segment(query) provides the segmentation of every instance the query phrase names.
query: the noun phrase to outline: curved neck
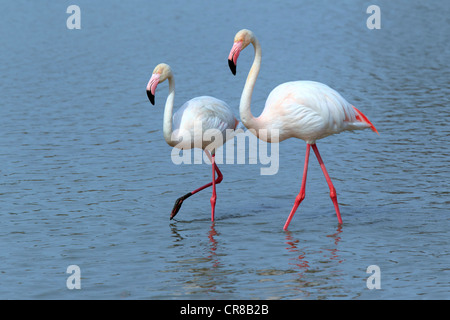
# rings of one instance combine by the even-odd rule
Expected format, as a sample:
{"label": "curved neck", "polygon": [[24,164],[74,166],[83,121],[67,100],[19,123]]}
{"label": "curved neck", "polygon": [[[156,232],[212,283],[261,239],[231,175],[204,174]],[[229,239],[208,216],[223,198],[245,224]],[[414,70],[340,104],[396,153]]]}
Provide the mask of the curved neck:
{"label": "curved neck", "polygon": [[261,55],[261,47],[258,41],[255,36],[251,42],[253,46],[255,51],[255,55],[253,63],[248,75],[241,97],[240,104],[240,115],[242,123],[248,128],[252,128],[257,129],[259,126],[257,119],[252,115],[251,110],[251,100],[254,87],[260,70],[262,53]]}
{"label": "curved neck", "polygon": [[172,125],[173,109],[174,103],[175,89],[174,78],[172,74],[170,74],[168,78],[169,84],[169,94],[166,100],[164,115],[163,124],[163,132],[165,140],[170,146],[175,146],[176,142],[172,140]]}

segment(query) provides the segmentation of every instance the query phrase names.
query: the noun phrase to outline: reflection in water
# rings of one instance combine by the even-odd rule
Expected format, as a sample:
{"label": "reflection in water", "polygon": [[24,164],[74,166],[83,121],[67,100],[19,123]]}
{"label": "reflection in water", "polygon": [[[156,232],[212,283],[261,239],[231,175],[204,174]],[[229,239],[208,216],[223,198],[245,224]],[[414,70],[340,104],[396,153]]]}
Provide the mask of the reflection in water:
{"label": "reflection in water", "polygon": [[301,292],[302,297],[309,296],[308,292],[302,289],[304,288],[313,286],[313,285],[304,274],[310,269],[310,263],[306,257],[306,248],[300,248],[299,246],[300,240],[294,238],[291,232],[287,230],[286,233],[286,244],[289,244],[286,248],[290,253],[294,253],[295,257],[290,258],[289,260],[294,262],[288,265],[294,265],[297,270],[296,274],[297,290]]}
{"label": "reflection in water", "polygon": [[207,256],[208,260],[209,259],[213,262],[212,266],[213,268],[218,267],[220,263],[216,255],[217,245],[218,243],[215,237],[220,235],[216,232],[215,227],[215,222],[212,222],[210,230],[208,233],[208,237],[210,242],[210,251],[209,249],[210,255]]}
{"label": "reflection in water", "polygon": [[[216,252],[218,245],[217,237],[220,235],[215,228],[215,222],[212,222],[210,229],[207,233],[208,243],[208,248],[206,251],[209,253],[204,257],[192,258],[191,261],[197,260],[202,262],[207,261],[211,261],[211,268],[219,267],[220,263],[217,257]],[[184,242],[185,238],[179,230],[176,223],[171,223],[170,226],[172,234],[173,242],[170,248],[174,248],[180,246],[185,246],[186,244]],[[197,251],[200,252],[204,252],[205,248],[200,246]],[[199,244],[195,244],[195,247],[199,246]]]}
{"label": "reflection in water", "polygon": [[306,260],[306,256],[305,251],[302,250],[298,248],[299,241],[298,239],[294,239],[291,232],[290,231],[286,231],[286,243],[289,247],[285,248],[290,252],[293,252],[297,254],[298,254],[298,256],[290,259],[295,261],[294,265],[295,265],[299,268],[300,272],[298,274],[300,279],[301,278],[302,278],[304,272],[308,270],[309,266],[309,262]]}
{"label": "reflection in water", "polygon": [[[217,268],[221,266],[217,255],[217,251],[219,243],[217,239],[220,234],[216,231],[214,221],[207,232],[202,232],[204,241],[196,242],[191,242],[191,234],[187,235],[183,235],[184,230],[179,228],[183,224],[175,223],[170,224],[173,240],[170,247],[173,248],[179,247],[182,251],[173,262],[175,267],[169,270],[175,274],[179,274],[184,292],[183,294],[196,295],[202,298],[204,294],[208,295],[221,290],[222,279],[224,282],[226,278],[217,276]],[[186,250],[187,247],[192,251],[187,259],[188,254]]]}
{"label": "reflection in water", "polygon": [[180,242],[184,239],[178,231],[177,226],[176,228],[176,223],[171,223],[170,226],[172,234],[172,238],[174,238],[175,239],[173,244],[172,247],[175,247],[181,245]]}
{"label": "reflection in water", "polygon": [[[296,239],[290,231],[286,231],[285,243],[289,246],[285,247],[289,253],[293,253],[296,255],[288,260],[292,261],[288,264],[295,266],[297,278],[301,285],[301,287],[307,287],[316,285],[315,283],[310,281],[309,273],[316,273],[321,271],[324,267],[329,268],[336,265],[324,264],[325,261],[312,261],[311,258],[317,257],[311,248],[307,241],[304,246],[302,246],[299,239]],[[339,225],[334,233],[325,237],[333,239],[333,243],[329,246],[328,243],[324,249],[320,249],[319,253],[328,252],[331,254],[323,256],[329,259],[327,261],[336,261],[341,264],[342,260],[339,254],[338,245],[341,239],[342,225]],[[317,268],[316,263],[320,262],[320,269]]]}
{"label": "reflection in water", "polygon": [[331,253],[331,260],[336,260],[339,262],[337,263],[341,263],[344,260],[341,260],[338,254],[338,251],[337,246],[342,237],[338,236],[342,233],[342,226],[343,225],[339,224],[335,233],[327,236],[334,239],[334,243],[336,247],[331,249],[325,249]]}

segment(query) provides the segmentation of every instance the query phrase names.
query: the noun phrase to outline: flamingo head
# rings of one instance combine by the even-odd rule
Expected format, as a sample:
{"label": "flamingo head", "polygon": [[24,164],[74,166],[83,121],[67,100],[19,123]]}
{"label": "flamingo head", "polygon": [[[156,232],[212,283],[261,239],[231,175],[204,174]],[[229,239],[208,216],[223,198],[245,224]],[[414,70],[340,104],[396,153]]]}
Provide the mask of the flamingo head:
{"label": "flamingo head", "polygon": [[154,105],[155,101],[154,101],[156,88],[158,84],[166,80],[172,73],[170,66],[166,64],[162,63],[156,66],[148,83],[146,88],[147,94],[148,97],[152,105]]}
{"label": "flamingo head", "polygon": [[235,35],[234,42],[233,46],[228,57],[228,62],[230,69],[234,76],[236,74],[236,70],[237,60],[241,51],[247,47],[248,45],[254,41],[254,36],[253,32],[247,29],[242,29]]}

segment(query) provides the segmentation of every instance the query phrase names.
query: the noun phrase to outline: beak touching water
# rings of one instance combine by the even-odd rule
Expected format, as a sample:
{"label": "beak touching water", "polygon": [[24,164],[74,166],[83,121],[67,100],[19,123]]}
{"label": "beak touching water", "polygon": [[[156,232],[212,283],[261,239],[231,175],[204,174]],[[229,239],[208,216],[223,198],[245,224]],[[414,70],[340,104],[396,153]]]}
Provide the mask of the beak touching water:
{"label": "beak touching water", "polygon": [[235,42],[232,48],[228,57],[228,64],[233,75],[237,74],[236,73],[236,70],[237,60],[242,49],[242,41],[238,41],[240,42]]}
{"label": "beak touching water", "polygon": [[155,97],[155,92],[156,88],[159,83],[160,74],[155,74],[157,73],[153,74],[147,85],[146,89],[148,98],[152,105],[156,104],[155,103],[154,99]]}

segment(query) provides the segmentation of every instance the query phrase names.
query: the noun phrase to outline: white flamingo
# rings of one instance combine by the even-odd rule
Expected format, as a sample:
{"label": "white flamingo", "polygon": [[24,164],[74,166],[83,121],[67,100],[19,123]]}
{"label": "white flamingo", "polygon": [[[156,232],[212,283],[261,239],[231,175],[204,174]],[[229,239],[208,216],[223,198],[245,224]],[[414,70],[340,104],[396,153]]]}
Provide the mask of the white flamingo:
{"label": "white flamingo", "polygon": [[[350,104],[336,91],[324,84],[312,81],[295,81],[283,83],[272,90],[268,97],[263,111],[259,117],[254,117],[251,112],[251,97],[261,64],[261,48],[259,42],[251,30],[243,29],[236,34],[233,46],[228,57],[229,66],[233,74],[236,74],[236,65],[239,53],[251,43],[255,51],[254,61],[248,75],[240,100],[240,117],[243,124],[261,139],[270,142],[270,132],[277,130],[280,141],[293,137],[304,140],[307,145],[301,188],[293,207],[284,226],[285,231],[288,227],[290,222],[301,202],[305,197],[305,190],[310,147],[312,147],[315,153],[330,189],[330,196],[334,205],[339,224],[342,224],[335,188],[332,183],[316,145],[316,140],[344,131],[370,128],[378,133],[374,126],[363,113]],[[260,130],[266,130],[264,134],[260,134]]]}
{"label": "white flamingo", "polygon": [[[169,65],[162,63],[156,66],[148,83],[146,89],[149,100],[154,105],[155,92],[158,84],[168,79],[169,83],[169,94],[166,100],[163,123],[163,132],[165,140],[170,146],[182,149],[188,149],[198,147],[202,148],[212,163],[212,182],[209,183],[177,199],[173,208],[170,218],[171,219],[177,214],[184,200],[196,193],[208,187],[213,186],[211,201],[211,220],[214,222],[216,198],[216,185],[222,181],[223,176],[215,162],[215,150],[232,137],[232,134],[227,134],[227,129],[236,129],[239,123],[226,103],[213,97],[207,96],[196,97],[188,101],[174,114],[173,113],[175,90],[174,77],[171,69]],[[216,139],[212,142],[206,139],[207,136],[214,136]],[[215,171],[218,175],[217,180],[215,177]],[[210,132],[206,136],[205,132]],[[222,137],[222,139],[217,139],[217,137]]]}

